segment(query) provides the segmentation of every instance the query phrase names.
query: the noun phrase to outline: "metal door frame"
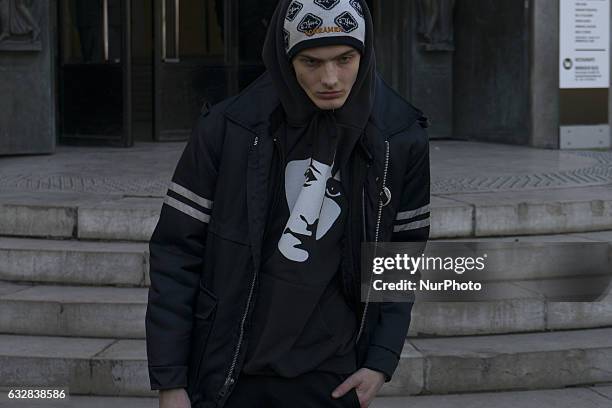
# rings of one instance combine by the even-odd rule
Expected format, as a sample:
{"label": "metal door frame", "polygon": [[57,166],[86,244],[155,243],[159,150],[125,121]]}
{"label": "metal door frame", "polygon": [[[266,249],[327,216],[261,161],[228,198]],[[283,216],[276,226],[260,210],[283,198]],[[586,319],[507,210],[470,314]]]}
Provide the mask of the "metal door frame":
{"label": "metal door frame", "polygon": [[[175,7],[179,12],[175,13],[174,30],[176,55],[169,57],[167,53],[167,34],[168,24],[165,20],[164,5],[166,0],[154,0],[153,13],[154,23],[153,27],[154,35],[154,57],[153,70],[154,86],[153,140],[157,142],[177,140],[162,137],[162,115],[158,114],[161,110],[162,87],[160,86],[162,79],[162,65],[169,63],[180,63],[180,40],[179,36],[180,12],[180,0],[175,0]],[[224,40],[224,63],[227,69],[226,79],[229,96],[238,92],[239,48],[238,40],[239,36],[239,0],[224,0],[224,26],[223,30]]]}
{"label": "metal door frame", "polygon": [[[131,0],[120,0],[122,15],[122,50],[121,54],[123,110],[122,131],[120,139],[115,139],[100,137],[91,137],[87,135],[71,135],[63,134],[63,127],[61,121],[63,115],[58,111],[58,130],[57,134],[58,141],[69,144],[74,143],[89,145],[105,145],[117,147],[133,147],[132,122],[131,64],[132,49],[131,44]],[[64,77],[61,58],[63,45],[59,33],[63,19],[61,15],[62,11],[61,2],[66,0],[59,0],[56,4],[56,18],[58,30],[57,43],[58,50],[57,59],[56,89],[58,89],[58,108],[63,109],[62,97]],[[103,48],[106,56],[108,53],[108,27],[107,0],[103,0],[103,32],[104,38]]]}

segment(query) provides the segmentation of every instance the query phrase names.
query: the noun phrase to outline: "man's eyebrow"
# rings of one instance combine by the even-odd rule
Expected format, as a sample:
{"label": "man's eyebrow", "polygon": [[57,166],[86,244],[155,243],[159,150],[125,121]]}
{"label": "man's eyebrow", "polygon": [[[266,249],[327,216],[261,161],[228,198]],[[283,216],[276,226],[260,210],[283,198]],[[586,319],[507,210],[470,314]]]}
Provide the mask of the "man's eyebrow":
{"label": "man's eyebrow", "polygon": [[[348,51],[347,51],[337,56],[330,59],[331,60],[341,58],[357,52],[357,51],[353,49]],[[306,53],[302,53],[298,56],[307,59],[311,59],[315,61],[323,61],[322,59],[318,58],[317,58]]]}
{"label": "man's eyebrow", "polygon": [[307,54],[303,53],[302,53],[297,56],[303,58],[307,59],[310,59],[319,61],[319,59]]}
{"label": "man's eyebrow", "polygon": [[338,56],[337,58],[349,55],[353,53],[354,53],[358,52],[354,49],[352,49]]}

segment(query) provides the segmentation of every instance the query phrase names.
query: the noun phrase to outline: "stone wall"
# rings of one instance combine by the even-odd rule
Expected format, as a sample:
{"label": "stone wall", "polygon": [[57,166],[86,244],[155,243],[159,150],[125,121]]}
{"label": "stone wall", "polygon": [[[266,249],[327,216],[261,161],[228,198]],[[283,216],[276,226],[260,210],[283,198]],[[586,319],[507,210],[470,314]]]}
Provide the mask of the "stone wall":
{"label": "stone wall", "polygon": [[[0,155],[51,153],[55,150],[56,132],[55,68],[54,61],[56,42],[54,37],[55,1],[39,0],[32,0],[30,5],[26,2],[0,0]],[[3,23],[11,20],[11,24]]]}

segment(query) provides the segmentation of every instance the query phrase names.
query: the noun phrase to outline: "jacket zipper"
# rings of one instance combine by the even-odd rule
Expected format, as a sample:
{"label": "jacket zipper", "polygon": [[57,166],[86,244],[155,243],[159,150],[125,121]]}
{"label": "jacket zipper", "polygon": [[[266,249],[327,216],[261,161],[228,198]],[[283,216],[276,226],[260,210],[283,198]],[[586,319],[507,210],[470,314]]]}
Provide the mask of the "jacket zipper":
{"label": "jacket zipper", "polygon": [[[222,388],[219,394],[220,399],[225,396],[230,386],[234,384],[236,380],[232,377],[237,361],[244,335],[244,327],[253,295],[255,284],[257,277],[257,273],[254,273],[250,287],[246,305],[241,319],[239,339],[233,356],[231,365]],[[371,282],[370,282],[364,310],[362,317],[358,334],[356,339],[356,343],[359,341],[364,327],[368,309],[371,291]],[[378,243],[380,225],[382,214],[383,203],[381,198],[379,200],[377,220],[374,243]],[[385,157],[385,162],[383,176],[383,188],[386,187],[386,182],[389,160],[389,142],[385,141],[386,150]],[[362,192],[362,216],[364,232],[365,233],[365,189]],[[257,135],[254,140],[253,147],[257,146],[259,137]],[[372,273],[369,280],[372,280],[373,276]]]}
{"label": "jacket zipper", "polygon": [[[364,328],[371,296],[372,282],[374,274],[373,271],[370,275],[370,279],[364,310],[355,343],[358,343]],[[380,225],[382,217],[382,210],[384,206],[382,198],[379,197],[377,218],[374,241],[375,246],[374,253],[376,252],[376,244],[378,243],[379,237]],[[389,161],[389,142],[385,140],[385,160],[382,187],[381,193],[386,187],[386,183]],[[365,240],[366,227],[365,218],[365,187],[362,193],[362,211],[364,235]]]}
{"label": "jacket zipper", "polygon": [[[232,376],[237,363],[237,361],[244,335],[244,328],[249,309],[252,299],[257,276],[257,272],[255,272],[251,282],[246,305],[242,316],[240,326],[240,332],[230,367],[224,383],[219,393],[219,398],[223,398],[226,394],[230,386],[234,384],[235,380]],[[253,147],[257,147],[259,136],[256,136],[253,143]],[[254,271],[258,271],[256,267]]]}
{"label": "jacket zipper", "polygon": [[[283,167],[285,164],[284,151],[277,137],[274,137],[273,141],[278,152],[279,152],[280,159],[276,176],[276,185],[274,191],[270,208],[268,210],[268,214],[274,213],[280,199],[281,193],[281,187]],[[270,233],[271,228],[268,223],[265,228],[264,235],[264,243],[268,237]]]}
{"label": "jacket zipper", "polygon": [[232,376],[237,362],[237,360],[244,335],[244,327],[249,308],[252,298],[257,275],[258,274],[254,273],[251,283],[248,296],[247,301],[244,312],[241,319],[239,339],[237,344],[235,350],[231,365],[222,388],[219,395],[222,399],[224,397],[228,390],[231,385],[234,384],[235,380]]}

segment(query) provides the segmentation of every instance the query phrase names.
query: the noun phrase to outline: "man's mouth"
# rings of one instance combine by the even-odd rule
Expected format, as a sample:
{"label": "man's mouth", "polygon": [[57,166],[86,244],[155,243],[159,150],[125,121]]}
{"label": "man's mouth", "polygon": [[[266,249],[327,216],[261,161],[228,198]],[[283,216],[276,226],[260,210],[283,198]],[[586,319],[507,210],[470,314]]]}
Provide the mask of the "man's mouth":
{"label": "man's mouth", "polygon": [[334,91],[332,92],[318,92],[317,95],[322,99],[335,99],[343,95],[342,91]]}

